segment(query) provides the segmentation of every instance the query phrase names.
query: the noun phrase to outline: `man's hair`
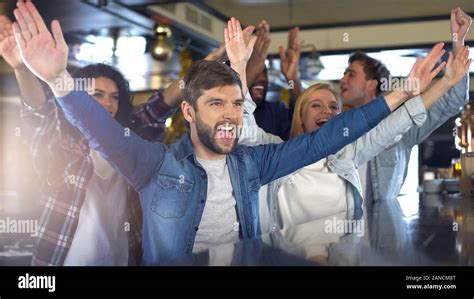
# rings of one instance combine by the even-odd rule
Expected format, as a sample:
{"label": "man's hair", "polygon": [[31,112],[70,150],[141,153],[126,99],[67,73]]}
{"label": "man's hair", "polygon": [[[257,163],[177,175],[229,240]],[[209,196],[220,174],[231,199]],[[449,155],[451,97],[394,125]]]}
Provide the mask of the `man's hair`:
{"label": "man's hair", "polygon": [[369,56],[365,53],[361,51],[357,51],[352,54],[349,59],[349,64],[350,64],[356,61],[360,61],[362,63],[364,72],[366,80],[376,80],[378,84],[377,85],[376,94],[377,96],[382,93],[381,88],[381,82],[383,77],[385,80],[389,80],[390,72],[382,62],[373,58]]}
{"label": "man's hair", "polygon": [[192,64],[184,78],[184,83],[183,100],[187,101],[197,112],[197,100],[202,94],[204,90],[208,90],[216,87],[234,85],[238,85],[242,90],[242,85],[238,73],[228,66],[222,63],[214,61],[201,60]]}
{"label": "man's hair", "polygon": [[119,97],[118,110],[115,116],[115,118],[121,125],[126,127],[130,125],[131,118],[132,114],[132,101],[133,97],[130,91],[128,82],[122,74],[122,73],[115,68],[109,65],[101,63],[96,64],[92,64],[77,70],[72,74],[72,78],[94,78],[103,77],[107,78],[111,80],[116,84],[118,91]]}

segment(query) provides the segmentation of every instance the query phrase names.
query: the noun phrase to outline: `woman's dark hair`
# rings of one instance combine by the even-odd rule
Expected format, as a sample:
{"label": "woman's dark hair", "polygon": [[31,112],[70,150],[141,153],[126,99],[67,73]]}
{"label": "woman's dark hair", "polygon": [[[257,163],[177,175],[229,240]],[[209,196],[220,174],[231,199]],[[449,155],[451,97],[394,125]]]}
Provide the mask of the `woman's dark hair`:
{"label": "woman's dark hair", "polygon": [[114,118],[124,127],[129,127],[132,113],[132,95],[129,88],[129,83],[122,74],[122,73],[115,68],[109,65],[101,63],[97,64],[92,64],[85,67],[77,70],[72,73],[72,78],[93,78],[104,77],[109,79],[113,81],[116,85],[118,90],[119,96],[118,110]]}

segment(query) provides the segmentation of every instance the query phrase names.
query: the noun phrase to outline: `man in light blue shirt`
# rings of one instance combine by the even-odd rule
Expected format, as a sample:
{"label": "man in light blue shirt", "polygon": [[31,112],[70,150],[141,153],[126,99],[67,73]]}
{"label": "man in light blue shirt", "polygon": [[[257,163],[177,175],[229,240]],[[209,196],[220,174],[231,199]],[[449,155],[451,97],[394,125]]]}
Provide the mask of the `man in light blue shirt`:
{"label": "man in light blue shirt", "polygon": [[[445,97],[427,111],[427,119],[424,125],[420,127],[413,127],[403,135],[402,139],[379,154],[364,167],[360,168],[362,179],[366,177],[365,200],[370,240],[373,247],[383,252],[397,255],[403,253],[407,246],[411,246],[408,233],[406,232],[399,203],[396,199],[406,178],[409,159],[412,148],[421,143],[435,130],[450,118],[459,113],[462,108],[468,101],[468,86],[469,74],[464,79],[450,90]],[[349,60],[350,64],[340,82],[343,101],[347,106],[355,108],[364,105],[382,93],[382,78],[387,79],[389,74],[383,64],[361,52],[356,52]],[[460,9],[456,8],[451,11],[451,31],[453,39],[453,50],[454,56],[464,45],[464,40],[471,23],[471,18]]]}

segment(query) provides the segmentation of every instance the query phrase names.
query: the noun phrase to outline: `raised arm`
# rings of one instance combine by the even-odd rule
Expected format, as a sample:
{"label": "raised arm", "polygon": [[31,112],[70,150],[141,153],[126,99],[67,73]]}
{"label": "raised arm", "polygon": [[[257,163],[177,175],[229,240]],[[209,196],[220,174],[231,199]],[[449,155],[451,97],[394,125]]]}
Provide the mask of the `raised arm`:
{"label": "raised arm", "polygon": [[425,107],[429,109],[434,106],[441,96],[445,94],[455,86],[459,84],[461,80],[468,72],[471,61],[469,58],[469,47],[464,45],[464,41],[472,21],[472,19],[459,8],[451,10],[451,29],[453,40],[453,51],[449,55],[446,67],[445,75],[431,88],[424,93],[423,94],[423,99],[425,103]]}
{"label": "raised arm", "polygon": [[384,98],[379,96],[378,98],[363,106],[340,114],[330,120],[322,127],[318,130],[313,132],[300,135],[280,144],[270,144],[253,147],[248,147],[247,149],[253,161],[258,167],[260,181],[262,185],[291,173],[301,168],[313,163],[338,151],[348,144],[353,142],[362,135],[374,127],[391,112]]}
{"label": "raised arm", "polygon": [[471,62],[471,59],[469,59],[469,46],[464,46],[458,50],[456,57],[453,57],[453,53],[449,53],[448,61],[446,67],[445,75],[439,80],[429,89],[423,93],[423,99],[426,109],[429,109],[434,106],[437,101],[452,88],[460,83],[460,82],[468,73]]}
{"label": "raised arm", "polygon": [[175,106],[170,106],[167,102],[163,92],[159,91],[155,91],[146,103],[139,105],[137,110],[132,117],[131,128],[132,126],[133,131],[145,139],[152,142],[158,142],[162,141],[166,134],[167,129],[165,124],[167,119],[173,115],[176,110]]}
{"label": "raised arm", "polygon": [[464,46],[454,60],[451,53],[446,68],[445,75],[435,84],[421,95],[408,101],[368,133],[359,138],[354,144],[353,158],[356,165],[360,165],[370,160],[387,147],[399,141],[406,132],[408,136],[413,132],[418,131],[424,124],[427,118],[427,110],[431,109],[436,102],[441,99],[446,92],[460,81],[467,72],[469,68],[468,49]]}
{"label": "raised arm", "polygon": [[418,59],[407,78],[418,81],[418,87],[414,90],[408,90],[392,92],[385,97],[379,97],[370,103],[357,109],[342,113],[329,121],[320,130],[310,133],[304,134],[278,145],[266,145],[255,147],[250,147],[248,150],[254,161],[259,167],[261,184],[265,184],[321,159],[338,151],[348,144],[353,142],[373,128],[392,111],[409,98],[425,90],[444,64],[440,67],[434,68],[436,62],[444,52],[441,43],[434,46],[425,59]]}
{"label": "raised arm", "polygon": [[[419,128],[414,127],[407,132],[403,137],[402,141],[408,147],[412,147],[422,142],[436,129],[449,119],[460,112],[462,108],[469,100],[469,76],[467,73],[462,80],[452,87],[452,82],[447,84],[446,78],[440,80],[426,96],[431,96],[433,93],[444,92],[443,97],[432,106],[427,113],[427,119],[424,125]],[[464,49],[464,41],[472,22],[471,17],[466,14],[460,9],[456,8],[451,11],[451,30],[453,41],[453,51],[454,57],[463,58],[457,55]],[[453,65],[459,62],[452,58]]]}
{"label": "raised arm", "polygon": [[59,22],[55,20],[52,24],[53,36],[48,30],[35,6],[30,2],[20,3],[18,5],[20,15],[29,25],[21,28],[16,22],[13,27],[22,58],[26,66],[39,78],[48,84],[57,98],[69,122],[78,128],[89,142],[91,148],[98,150],[109,162],[119,172],[139,191],[149,182],[156,168],[160,166],[165,154],[165,146],[161,144],[152,144],[145,141],[113,119],[103,107],[84,91],[75,91],[73,81],[66,69],[68,48],[64,40]]}
{"label": "raised arm", "polygon": [[417,58],[416,63],[414,64],[407,77],[409,88],[393,91],[385,96],[388,105],[391,111],[393,111],[410,98],[414,97],[424,92],[431,82],[432,80],[441,70],[445,66],[446,62],[443,62],[435,68],[436,63],[439,61],[445,52],[443,48],[444,44],[442,43],[437,43],[431,50],[425,58]]}
{"label": "raised arm", "polygon": [[453,45],[453,53],[455,57],[459,50],[464,46],[465,38],[467,34],[472,23],[472,18],[459,8],[451,9],[450,21],[450,25],[452,37]]}
{"label": "raised arm", "polygon": [[[289,103],[290,111],[294,111],[295,102],[299,96],[303,91],[302,85],[297,72],[301,54],[301,51],[305,41],[299,41],[298,38],[299,28],[295,27],[289,31],[288,38],[288,44],[286,49],[281,46],[279,48],[279,53],[281,65],[281,70],[287,82],[290,87],[290,101]],[[292,118],[292,115],[289,117]]]}
{"label": "raised arm", "polygon": [[353,160],[355,166],[359,166],[367,162],[373,158],[386,148],[399,141],[406,132],[413,127],[423,125],[426,119],[426,110],[421,96],[417,96],[404,103],[404,104],[392,113],[374,128],[356,140],[353,144],[352,151],[346,156]]}
{"label": "raised arm", "polygon": [[250,86],[254,83],[260,73],[263,71],[266,58],[268,54],[268,49],[271,41],[270,32],[270,27],[268,23],[263,19],[258,26],[257,39],[253,48],[253,51],[248,64],[246,70],[247,85]]}
{"label": "raised arm", "polygon": [[[403,123],[401,120],[396,124],[399,126],[377,126],[378,129],[371,130],[375,132],[382,130],[387,130],[386,138],[379,137],[379,140],[374,140],[374,145],[379,145],[372,151],[366,151],[365,155],[359,157],[361,158],[371,156],[373,152],[377,152],[394,142],[393,139],[397,136],[403,133],[414,124],[419,126],[424,122],[426,109],[430,107],[430,103],[435,102],[437,98],[428,98],[422,101],[421,98],[414,99],[404,108],[400,111],[396,111],[393,116],[389,116],[391,120],[403,117]],[[243,138],[239,140],[239,144],[251,146],[273,143],[281,143],[282,141],[279,137],[265,132],[256,123],[253,113],[255,106],[252,100],[246,97],[244,104],[244,123]],[[434,76],[440,71],[440,68],[430,71],[430,66],[433,65],[433,60],[440,56],[443,52],[440,45],[436,45],[426,59],[419,59],[413,67],[410,76],[410,78],[424,81],[422,88],[429,84]],[[406,94],[403,90],[386,95],[386,99],[391,111],[395,110],[399,102],[403,102],[410,93],[416,94],[413,90]],[[362,143],[365,142],[365,135],[357,140]],[[358,156],[354,154],[354,159]],[[385,119],[384,123],[388,122]]]}
{"label": "raised arm", "polygon": [[[239,75],[243,83],[245,82],[244,78],[248,72],[248,67],[245,66],[250,62],[249,57],[252,57],[256,47],[255,45],[252,51],[252,43],[258,42],[258,38],[251,35],[254,26],[250,26],[243,30],[244,39],[231,39],[230,37],[235,34],[230,31],[241,27],[237,20],[232,18],[228,23],[228,27],[225,34],[225,41],[226,51],[232,67]],[[277,136],[268,134],[257,126],[253,113],[256,106],[248,93],[244,84],[243,91],[245,96],[244,109],[244,116],[242,132],[239,138],[239,144],[251,146],[270,143],[282,143],[281,139]]]}
{"label": "raised arm", "polygon": [[242,85],[242,94],[245,96],[248,92],[246,72],[247,63],[252,53],[252,51],[258,37],[254,36],[250,37],[248,42],[245,41],[244,34],[239,21],[232,17],[228,22],[228,26],[224,30],[224,36],[226,51],[227,56],[230,62],[231,67],[239,74]]}
{"label": "raised arm", "polygon": [[[20,112],[22,122],[29,129],[33,131],[29,149],[33,160],[33,167],[40,176],[50,182],[54,182],[56,178],[60,177],[57,171],[66,167],[67,162],[63,153],[55,152],[51,149],[65,148],[61,145],[67,144],[70,140],[71,125],[58,113],[50,92],[46,93],[44,88],[48,88],[41,84],[39,79],[35,77],[22,61],[19,49],[16,43],[12,27],[12,23],[5,15],[0,15],[0,54],[9,66],[13,69],[20,91],[22,104],[24,104]],[[16,9],[14,14],[18,15]]]}
{"label": "raised arm", "polygon": [[[0,56],[2,56],[9,66],[13,68],[16,79],[20,90],[22,101],[27,105],[33,108],[37,108],[40,107],[46,103],[47,99],[46,95],[40,82],[29,70],[23,63],[21,59],[20,52],[15,40],[13,33],[12,24],[10,20],[4,15],[0,15]],[[17,15],[17,10],[15,10],[15,15]]]}
{"label": "raised arm", "polygon": [[[464,105],[469,101],[469,75],[467,74],[453,87],[450,88],[451,84],[443,78],[438,81],[435,85],[424,93],[422,97],[429,98],[435,103],[427,112],[427,121],[420,127],[413,127],[404,135],[402,140],[407,147],[412,147],[422,142],[435,130],[452,117],[459,113]],[[436,99],[441,93],[442,97],[437,101],[432,100]]]}

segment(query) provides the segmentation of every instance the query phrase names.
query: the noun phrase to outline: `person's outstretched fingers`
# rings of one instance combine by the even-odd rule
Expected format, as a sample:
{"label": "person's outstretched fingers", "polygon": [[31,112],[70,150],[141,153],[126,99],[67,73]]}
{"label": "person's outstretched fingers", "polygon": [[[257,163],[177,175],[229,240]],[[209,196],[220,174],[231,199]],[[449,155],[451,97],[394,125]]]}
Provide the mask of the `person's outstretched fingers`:
{"label": "person's outstretched fingers", "polygon": [[[32,36],[38,35],[38,33],[39,33],[36,25],[30,12],[24,3],[20,2],[18,4],[18,8],[20,11],[28,28],[28,29]],[[28,4],[32,5],[31,2]]]}
{"label": "person's outstretched fingers", "polygon": [[26,47],[26,43],[23,36],[22,32],[17,22],[16,22],[11,26],[13,26],[13,30],[15,37],[15,39],[21,51],[23,51]]}
{"label": "person's outstretched fingers", "polygon": [[64,38],[64,37],[60,24],[58,20],[54,20],[51,25],[52,32],[56,43],[56,47],[61,46],[66,46],[67,48],[67,44]]}
{"label": "person's outstretched fingers", "polygon": [[26,2],[26,7],[30,13],[34,21],[39,32],[48,31],[47,27],[43,19],[39,13],[37,9],[32,2]]}
{"label": "person's outstretched fingers", "polygon": [[31,40],[32,37],[27,25],[21,12],[19,9],[15,9],[14,12],[15,17],[21,34],[24,40],[27,41]]}

